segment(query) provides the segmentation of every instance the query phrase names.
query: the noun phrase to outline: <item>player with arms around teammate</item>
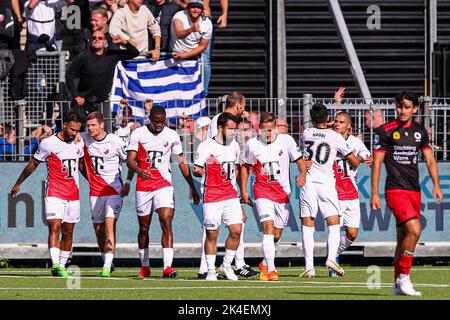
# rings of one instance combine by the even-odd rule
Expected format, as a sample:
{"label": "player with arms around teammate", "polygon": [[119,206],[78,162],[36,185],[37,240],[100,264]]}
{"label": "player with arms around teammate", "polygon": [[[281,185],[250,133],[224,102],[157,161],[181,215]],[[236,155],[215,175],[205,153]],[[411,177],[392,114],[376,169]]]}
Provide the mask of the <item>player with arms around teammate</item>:
{"label": "player with arms around teammate", "polygon": [[379,192],[379,182],[382,163],[384,162],[387,171],[385,189],[386,204],[395,216],[397,225],[397,244],[394,261],[394,284],[392,295],[420,296],[422,294],[414,289],[409,275],[413,260],[413,254],[421,232],[420,215],[421,199],[418,164],[419,152],[421,150],[434,185],[433,192],[433,198],[439,197],[438,203],[442,203],[443,195],[439,183],[438,167],[429,144],[428,132],[422,125],[412,120],[413,116],[418,110],[419,102],[417,96],[403,91],[396,99],[396,106],[397,118],[377,128],[375,132],[374,143],[374,160],[371,180],[372,184],[371,205],[373,210],[381,209],[381,202]]}
{"label": "player with arms around teammate", "polygon": [[80,134],[84,142],[84,159],[86,171],[86,176],[89,182],[90,188],[90,199],[93,224],[97,239],[98,244],[104,263],[100,277],[111,277],[112,267],[116,242],[116,223],[119,217],[123,203],[123,197],[128,195],[130,189],[130,185],[134,172],[129,169],[127,179],[124,184],[122,183],[121,170],[122,161],[125,161],[127,157],[125,149],[125,144],[121,138],[104,130],[104,116],[99,112],[92,112],[87,117],[86,125],[87,131]]}
{"label": "player with arms around teammate", "polygon": [[238,144],[235,140],[235,132],[238,120],[234,115],[224,112],[218,118],[218,132],[213,138],[203,141],[198,147],[193,171],[195,176],[202,177],[203,209],[203,226],[206,231],[206,237],[204,247],[208,271],[206,281],[217,281],[215,265],[217,250],[217,240],[221,223],[225,224],[229,230],[229,235],[225,244],[225,255],[220,269],[228,280],[239,280],[231,265],[239,244],[243,220],[242,211],[236,187],[236,174],[240,161],[240,149]]}
{"label": "player with arms around teammate", "polygon": [[[339,265],[339,255],[349,247],[355,240],[358,234],[360,222],[360,206],[357,182],[357,168],[352,166],[342,155],[338,154],[337,158],[333,167],[336,179],[336,186],[340,208],[341,225],[345,227],[345,235],[341,236],[336,258],[336,261]],[[334,126],[334,130],[343,136],[347,145],[353,152],[357,156],[364,161],[367,165],[371,166],[373,160],[368,150],[362,141],[356,137],[350,134],[352,123],[350,114],[346,112],[340,112],[335,116]],[[330,277],[336,275],[335,271],[330,269]]]}
{"label": "player with arms around teammate", "polygon": [[292,210],[289,202],[290,186],[290,161],[297,163],[300,174],[296,180],[296,185],[302,188],[306,180],[306,166],[301,152],[292,137],[286,134],[278,134],[276,127],[276,118],[272,113],[264,112],[260,114],[259,131],[259,136],[251,139],[245,144],[244,163],[241,168],[240,176],[241,180],[241,195],[244,203],[252,204],[246,189],[250,168],[254,172],[256,179],[253,188],[256,207],[263,230],[263,238],[262,247],[265,259],[260,263],[260,280],[267,281],[276,281],[280,279],[274,263],[277,244],[280,240],[283,229],[287,224]]}
{"label": "player with arms around teammate", "polygon": [[[235,274],[241,276],[248,278],[257,276],[259,273],[246,264],[244,255],[245,255],[244,233],[245,227],[245,223],[247,218],[244,210],[242,208],[243,222],[240,241],[234,260],[234,264]],[[227,96],[225,103],[225,110],[223,111],[234,115],[239,120],[241,119],[245,111],[246,105],[246,99],[239,91],[232,91]],[[198,274],[198,278],[206,279],[207,273],[207,267],[205,253],[203,245],[204,245],[206,237],[206,232],[204,228],[203,232],[201,261]],[[208,139],[213,138],[218,132],[218,126],[217,122],[218,118],[222,113],[220,113],[213,117],[209,126],[206,137]],[[244,146],[240,146],[242,151]]]}
{"label": "player with arms around teammate", "polygon": [[173,278],[177,276],[177,271],[172,267],[173,257],[173,241],[172,222],[174,215],[174,189],[171,182],[171,175],[170,166],[171,154],[175,154],[181,171],[190,188],[195,205],[199,203],[199,196],[195,189],[188,163],[184,157],[179,135],[173,130],[166,127],[166,113],[163,107],[155,106],[150,111],[150,123],[134,130],[130,138],[130,143],[127,150],[127,163],[129,168],[137,173],[136,196],[136,207],[139,225],[138,243],[141,266],[139,277],[144,278],[150,276],[149,255],[149,229],[153,211],[157,211],[162,231],[162,237],[161,242],[162,246],[164,267],[163,276]]}
{"label": "player with arms around teammate", "polygon": [[83,155],[83,142],[75,143],[74,140],[79,132],[82,125],[82,120],[78,113],[69,109],[64,115],[63,130],[43,140],[34,156],[22,172],[11,191],[13,197],[17,196],[23,181],[36,170],[40,162],[46,162],[48,176],[46,184],[45,210],[49,231],[48,243],[52,264],[51,272],[53,276],[68,277],[65,266],[70,255],[72,247],[73,232],[75,225],[80,219],[79,186],[79,178],[78,171],[84,171]]}
{"label": "player with arms around teammate", "polygon": [[300,196],[300,212],[302,223],[302,238],[303,250],[306,263],[305,270],[299,277],[314,277],[315,275],[313,251],[314,247],[314,234],[315,218],[319,210],[327,223],[329,231],[327,243],[328,252],[326,263],[327,268],[335,271],[339,276],[345,273],[343,269],[336,261],[336,256],[340,240],[340,232],[339,203],[336,188],[336,180],[333,170],[333,166],[339,152],[352,166],[357,167],[360,163],[361,159],[355,156],[352,151],[347,145],[342,135],[331,129],[327,129],[328,111],[324,104],[317,103],[312,106],[310,113],[312,123],[314,127],[305,129],[301,136],[301,143],[305,157],[312,161],[311,167],[307,173],[306,182],[301,191]]}

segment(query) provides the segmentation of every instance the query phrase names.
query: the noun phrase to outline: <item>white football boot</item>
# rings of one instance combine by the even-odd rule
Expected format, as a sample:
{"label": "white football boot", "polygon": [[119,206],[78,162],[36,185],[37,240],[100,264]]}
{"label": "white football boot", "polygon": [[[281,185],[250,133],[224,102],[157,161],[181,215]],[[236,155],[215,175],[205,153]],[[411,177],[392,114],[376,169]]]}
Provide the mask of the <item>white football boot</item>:
{"label": "white football boot", "polygon": [[402,278],[398,277],[397,278],[394,284],[394,286],[391,295],[394,296],[400,295],[413,296],[422,296],[421,292],[415,290],[412,283],[409,275],[407,276]]}
{"label": "white football boot", "polygon": [[337,263],[336,262],[329,259],[327,259],[326,264],[326,266],[327,268],[335,271],[337,276],[344,276],[345,272],[343,268]]}
{"label": "white football boot", "polygon": [[302,272],[299,276],[299,277],[304,278],[314,278],[315,276],[315,269],[313,268],[311,269],[309,269]]}
{"label": "white football boot", "polygon": [[226,267],[222,264],[220,267],[220,271],[225,275],[228,280],[237,281],[238,279],[238,277],[234,272],[233,268],[231,266],[227,267]]}
{"label": "white football boot", "polygon": [[215,281],[219,280],[217,278],[217,274],[215,270],[213,271],[209,271],[208,270],[207,275],[205,279],[207,281]]}

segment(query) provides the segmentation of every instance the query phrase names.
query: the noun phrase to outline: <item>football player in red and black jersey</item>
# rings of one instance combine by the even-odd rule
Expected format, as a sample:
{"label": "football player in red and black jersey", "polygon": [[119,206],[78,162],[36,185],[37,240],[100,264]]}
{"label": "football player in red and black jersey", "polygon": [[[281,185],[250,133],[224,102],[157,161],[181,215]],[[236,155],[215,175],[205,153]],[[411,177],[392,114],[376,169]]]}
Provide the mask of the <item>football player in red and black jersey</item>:
{"label": "football player in red and black jersey", "polygon": [[439,183],[438,167],[430,146],[428,132],[422,125],[413,120],[414,114],[418,111],[419,103],[417,96],[403,91],[396,99],[396,106],[397,118],[375,129],[374,144],[374,160],[372,170],[372,185],[371,206],[373,210],[381,209],[381,202],[378,188],[382,163],[385,163],[387,174],[385,193],[387,205],[394,215],[397,223],[397,246],[394,259],[395,279],[392,295],[401,295],[418,296],[422,294],[414,289],[409,275],[413,260],[413,253],[420,236],[421,230],[420,218],[421,196],[419,182],[419,173],[418,166],[419,154],[421,150],[434,185],[433,192],[433,198],[438,197],[437,203],[442,203],[443,195]]}

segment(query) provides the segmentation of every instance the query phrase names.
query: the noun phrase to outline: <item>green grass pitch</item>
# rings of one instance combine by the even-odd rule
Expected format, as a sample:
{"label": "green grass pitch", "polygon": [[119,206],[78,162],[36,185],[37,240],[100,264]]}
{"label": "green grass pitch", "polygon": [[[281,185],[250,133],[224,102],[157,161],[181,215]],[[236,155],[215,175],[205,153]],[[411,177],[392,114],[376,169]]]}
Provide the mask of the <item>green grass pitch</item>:
{"label": "green grass pitch", "polygon": [[[241,279],[237,281],[220,280],[216,282],[209,282],[197,279],[197,268],[179,268],[177,279],[162,279],[162,268],[153,268],[151,277],[144,280],[137,278],[138,268],[117,268],[110,279],[97,278],[100,268],[81,268],[79,278],[64,279],[51,277],[49,269],[12,268],[8,269],[0,269],[0,299],[25,299],[29,300],[42,299],[83,299],[152,299],[189,300],[194,299],[205,300],[238,299],[255,300],[268,300],[281,299],[286,300],[323,299],[327,300],[336,299],[350,300],[355,299],[450,299],[450,267],[420,266],[415,266],[410,274],[417,290],[422,291],[423,297],[391,297],[393,267],[380,267],[380,288],[368,288],[368,282],[373,284],[373,273],[368,273],[367,267],[352,267],[343,265],[347,274],[341,278],[329,278],[327,270],[322,266],[316,267],[316,278],[308,279],[297,277],[302,268],[294,267],[279,268],[281,279],[276,282],[262,282],[257,279]],[[68,286],[76,287],[79,283],[79,289],[69,289]]]}

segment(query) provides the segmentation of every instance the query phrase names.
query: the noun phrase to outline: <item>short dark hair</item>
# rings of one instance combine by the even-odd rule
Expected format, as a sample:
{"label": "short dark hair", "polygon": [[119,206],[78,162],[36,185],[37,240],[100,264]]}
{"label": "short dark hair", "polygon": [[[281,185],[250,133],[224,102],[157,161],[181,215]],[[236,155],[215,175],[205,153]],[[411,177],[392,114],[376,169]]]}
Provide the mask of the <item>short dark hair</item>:
{"label": "short dark hair", "polygon": [[408,100],[412,102],[414,106],[419,106],[419,99],[417,95],[413,93],[405,91],[404,91],[397,95],[395,100],[396,102],[396,106],[398,106],[401,104],[402,100]]}
{"label": "short dark hair", "polygon": [[15,130],[14,126],[10,124],[6,123],[4,125],[4,135],[7,136],[5,135],[9,135],[11,134],[13,130]]}
{"label": "short dark hair", "polygon": [[245,100],[244,96],[239,92],[237,91],[233,91],[229,93],[226,99],[226,107],[224,108],[231,108],[235,106],[236,104],[241,103]]}
{"label": "short dark hair", "polygon": [[324,104],[320,103],[316,103],[314,104],[313,104],[311,109],[310,111],[310,115],[311,119],[314,123],[321,124],[326,122],[328,118],[328,110]]}
{"label": "short dark hair", "polygon": [[153,106],[150,111],[150,117],[159,116],[157,115],[162,115],[166,116],[166,112],[164,108],[163,107],[158,105],[159,106]]}
{"label": "short dark hair", "polygon": [[259,123],[260,125],[266,123],[275,122],[276,120],[276,118],[274,114],[270,112],[261,112],[259,119]]}
{"label": "short dark hair", "polygon": [[64,113],[63,122],[69,123],[67,122],[74,122],[83,123],[83,120],[79,112],[78,112],[73,109],[69,109]]}
{"label": "short dark hair", "polygon": [[336,114],[337,115],[335,116],[342,115],[348,118],[350,122],[351,125],[352,123],[352,118],[350,114],[348,112],[344,111],[340,111]]}
{"label": "short dark hair", "polygon": [[129,105],[125,105],[123,111],[122,110],[122,115],[124,115],[124,114],[132,116],[133,112],[132,113],[132,109]]}
{"label": "short dark hair", "polygon": [[224,127],[226,126],[227,122],[231,120],[237,124],[238,122],[238,121],[237,117],[232,114],[227,112],[223,112],[218,118],[217,123],[217,127],[221,126]]}
{"label": "short dark hair", "polygon": [[89,113],[86,119],[86,121],[95,119],[100,123],[104,122],[104,118],[103,114],[97,111],[96,111]]}

